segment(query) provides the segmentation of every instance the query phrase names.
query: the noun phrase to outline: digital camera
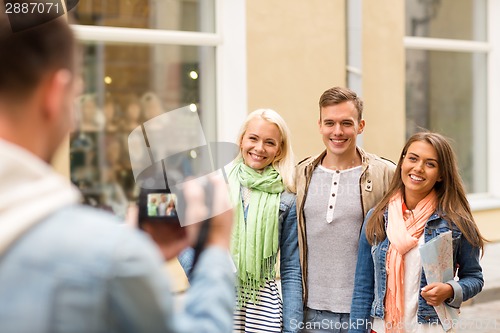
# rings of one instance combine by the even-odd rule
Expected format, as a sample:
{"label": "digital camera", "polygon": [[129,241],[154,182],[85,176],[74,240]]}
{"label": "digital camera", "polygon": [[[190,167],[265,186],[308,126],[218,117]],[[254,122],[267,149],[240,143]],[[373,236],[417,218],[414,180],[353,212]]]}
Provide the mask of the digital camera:
{"label": "digital camera", "polygon": [[138,215],[139,226],[140,228],[145,221],[154,222],[175,223],[180,224],[178,215],[179,209],[183,209],[184,204],[183,201],[178,198],[176,194],[172,193],[169,189],[147,189],[141,188],[139,196],[138,205],[139,210]]}

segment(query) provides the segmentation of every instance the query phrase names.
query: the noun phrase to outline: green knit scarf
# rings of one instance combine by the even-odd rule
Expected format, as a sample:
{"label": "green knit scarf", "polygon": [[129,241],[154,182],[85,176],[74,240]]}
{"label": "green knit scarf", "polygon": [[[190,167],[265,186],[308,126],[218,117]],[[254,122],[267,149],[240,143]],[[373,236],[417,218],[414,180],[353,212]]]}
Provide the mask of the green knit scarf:
{"label": "green knit scarf", "polygon": [[[279,241],[279,207],[281,193],[284,189],[282,178],[276,170],[270,166],[260,173],[245,165],[242,160],[235,162],[228,175],[229,185],[231,193],[231,199],[234,206],[235,216],[235,224],[233,230],[231,242],[231,252],[236,266],[239,285],[238,292],[238,305],[243,305],[249,300],[255,303],[258,290],[266,284],[266,279],[275,279],[275,267]],[[245,222],[241,192],[241,186],[252,189],[246,220]]]}

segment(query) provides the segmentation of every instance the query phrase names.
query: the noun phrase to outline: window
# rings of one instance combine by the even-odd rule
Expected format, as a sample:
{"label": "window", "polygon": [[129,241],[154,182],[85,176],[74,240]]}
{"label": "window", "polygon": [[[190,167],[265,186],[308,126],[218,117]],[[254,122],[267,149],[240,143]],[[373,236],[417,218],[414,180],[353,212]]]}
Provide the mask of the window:
{"label": "window", "polygon": [[122,218],[130,201],[137,199],[138,190],[131,169],[127,140],[131,131],[146,121],[166,112],[188,105],[199,114],[207,141],[234,141],[237,129],[226,124],[241,123],[246,114],[245,35],[244,0],[152,0],[118,1],[81,0],[73,11],[75,23],[72,27],[83,44],[84,57],[83,62],[84,94],[76,101],[79,122],[70,139],[70,169],[71,179],[81,190],[87,203],[111,211]]}
{"label": "window", "polygon": [[452,144],[456,150],[461,173],[469,193],[487,192],[487,175],[486,152],[487,144],[486,115],[487,108],[486,99],[486,54],[476,52],[458,52],[415,50],[407,50],[406,87],[406,118],[407,138],[421,128],[429,129],[440,133],[452,139]]}
{"label": "window", "polygon": [[76,21],[82,25],[137,28],[158,29],[178,31],[215,32],[215,0],[135,0],[131,1],[117,0],[80,0],[74,12]]}
{"label": "window", "polygon": [[493,165],[499,161],[492,148],[500,139],[491,123],[496,116],[498,105],[493,92],[498,89],[498,83],[492,72],[498,65],[499,55],[491,51],[498,42],[494,40],[494,34],[489,33],[496,24],[493,19],[500,8],[494,1],[482,0],[406,0],[406,36],[404,41],[406,50],[406,95],[407,137],[422,128],[439,132],[451,138],[458,157],[460,170],[465,183],[469,198],[480,197],[484,198],[498,196],[499,177],[495,174]]}

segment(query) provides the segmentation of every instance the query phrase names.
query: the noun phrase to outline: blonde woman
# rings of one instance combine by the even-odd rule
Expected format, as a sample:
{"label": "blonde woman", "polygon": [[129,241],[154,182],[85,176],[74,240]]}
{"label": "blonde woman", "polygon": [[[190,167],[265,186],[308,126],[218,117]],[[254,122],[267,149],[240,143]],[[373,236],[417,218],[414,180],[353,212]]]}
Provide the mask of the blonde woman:
{"label": "blonde woman", "polygon": [[[242,126],[237,140],[240,150],[238,157],[226,168],[235,214],[235,222],[231,245],[231,252],[237,271],[237,297],[234,315],[234,332],[297,332],[303,318],[302,288],[300,264],[299,259],[294,180],[294,163],[289,130],[282,117],[271,109],[259,109],[249,114]],[[280,251],[281,298],[275,272],[278,255]],[[189,257],[185,254],[179,258],[184,268],[189,271]]]}

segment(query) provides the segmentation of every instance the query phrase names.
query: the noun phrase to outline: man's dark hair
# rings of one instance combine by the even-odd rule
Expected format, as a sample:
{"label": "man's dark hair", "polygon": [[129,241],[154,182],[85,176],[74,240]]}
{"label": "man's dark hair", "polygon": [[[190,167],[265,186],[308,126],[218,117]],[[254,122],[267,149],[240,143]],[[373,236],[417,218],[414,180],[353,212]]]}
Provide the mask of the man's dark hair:
{"label": "man's dark hair", "polygon": [[[17,32],[13,32],[10,19],[5,12],[4,0],[0,0],[0,98],[21,99],[29,95],[40,82],[46,73],[61,69],[67,69],[74,73],[75,63],[75,38],[65,18],[61,17],[53,19],[47,19],[48,22]],[[40,14],[34,14],[26,13],[24,19],[40,20]]]}

